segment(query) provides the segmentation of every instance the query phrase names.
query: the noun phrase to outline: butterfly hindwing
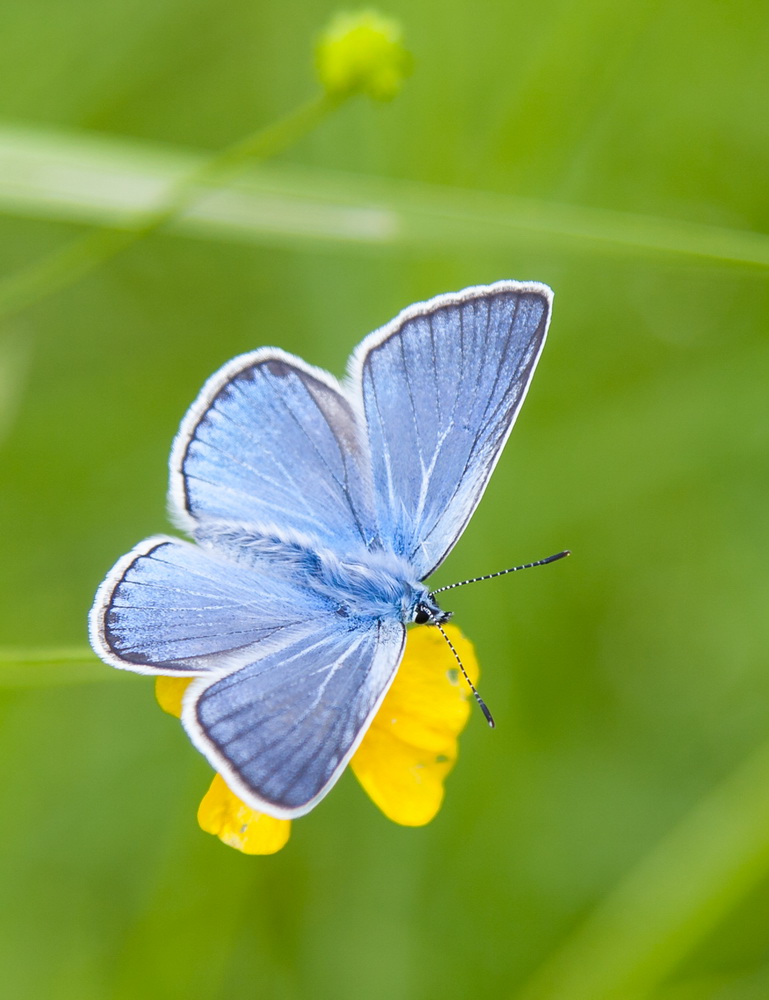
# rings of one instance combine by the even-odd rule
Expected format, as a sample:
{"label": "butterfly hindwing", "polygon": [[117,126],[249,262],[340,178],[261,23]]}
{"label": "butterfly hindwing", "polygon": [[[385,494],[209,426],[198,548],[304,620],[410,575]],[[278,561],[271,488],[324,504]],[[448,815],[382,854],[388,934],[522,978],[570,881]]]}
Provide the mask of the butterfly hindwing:
{"label": "butterfly hindwing", "polygon": [[351,756],[392,681],[402,655],[406,629],[397,621],[349,621],[333,615],[309,629],[298,629],[277,649],[235,672],[213,681],[203,678],[193,683],[186,695],[182,719],[189,736],[236,793],[252,807],[286,819],[306,813],[334,784]]}
{"label": "butterfly hindwing", "polygon": [[545,285],[507,281],[488,286],[480,286],[413,306],[362,342],[351,362],[351,393],[360,392],[367,429],[380,534],[426,578],[443,560],[464,529],[483,492],[524,399],[547,333],[552,293]]}

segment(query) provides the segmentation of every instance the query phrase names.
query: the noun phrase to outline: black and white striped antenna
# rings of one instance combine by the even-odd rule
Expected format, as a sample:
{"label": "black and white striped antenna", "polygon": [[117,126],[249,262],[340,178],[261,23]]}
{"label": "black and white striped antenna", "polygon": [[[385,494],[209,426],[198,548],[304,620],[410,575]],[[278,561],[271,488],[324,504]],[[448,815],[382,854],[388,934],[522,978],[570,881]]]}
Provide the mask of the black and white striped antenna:
{"label": "black and white striped antenna", "polygon": [[[564,550],[553,555],[536,561],[458,582],[438,588],[430,593],[431,598],[440,593],[469,584],[494,579],[521,570],[549,564],[570,555],[570,550]],[[495,729],[495,723],[491,713],[469,676],[456,649],[440,623],[435,622],[457,661],[459,667],[490,727]]]}
{"label": "black and white striped antenna", "polygon": [[536,561],[484,575],[458,582],[438,588],[431,592],[430,596],[433,597],[437,594],[452,589],[469,584],[497,578],[520,570],[532,568],[554,562],[570,555],[570,550],[565,550],[558,553]]}

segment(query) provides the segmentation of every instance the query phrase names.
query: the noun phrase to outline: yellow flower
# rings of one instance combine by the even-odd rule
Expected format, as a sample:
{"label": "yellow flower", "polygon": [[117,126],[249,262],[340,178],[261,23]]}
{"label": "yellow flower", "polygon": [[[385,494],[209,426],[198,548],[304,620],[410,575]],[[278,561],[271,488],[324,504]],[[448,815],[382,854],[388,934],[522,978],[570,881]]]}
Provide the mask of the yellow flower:
{"label": "yellow flower", "polygon": [[329,95],[336,97],[346,97],[356,93],[364,93],[377,100],[390,100],[397,94],[410,70],[410,57],[402,44],[402,32],[398,21],[386,18],[371,9],[358,12],[337,14],[320,37],[317,46],[317,67],[321,84]]}
{"label": "yellow flower", "polygon": [[256,811],[247,806],[228,788],[221,775],[216,774],[208,791],[201,802],[198,812],[198,823],[204,831],[216,835],[226,844],[248,854],[272,854],[280,850],[287,842],[290,835],[291,821],[279,819]]}
{"label": "yellow flower", "polygon": [[[391,687],[351,763],[352,770],[370,797],[388,818],[403,825],[418,826],[428,823],[438,812],[444,795],[443,782],[457,759],[459,734],[466,724],[470,711],[470,690],[449,647],[437,628],[419,627],[410,630],[402,663]],[[473,683],[477,683],[479,672],[473,647],[456,626],[446,625],[444,629],[454,645]]]}
{"label": "yellow flower", "polygon": [[[437,814],[444,796],[443,782],[458,757],[457,739],[470,714],[470,692],[449,647],[437,629],[424,626],[410,629],[403,659],[393,684],[351,762],[352,770],[369,796],[388,818],[402,825],[419,826],[427,823]],[[202,829],[219,837],[225,843],[247,854],[270,854],[282,849],[290,835],[291,820],[277,819],[249,808],[231,791],[218,773],[199,807],[198,820]],[[182,697],[191,679],[175,677],[157,677],[156,697],[163,710],[180,717]],[[473,647],[456,626],[444,626],[474,684],[480,674]]]}

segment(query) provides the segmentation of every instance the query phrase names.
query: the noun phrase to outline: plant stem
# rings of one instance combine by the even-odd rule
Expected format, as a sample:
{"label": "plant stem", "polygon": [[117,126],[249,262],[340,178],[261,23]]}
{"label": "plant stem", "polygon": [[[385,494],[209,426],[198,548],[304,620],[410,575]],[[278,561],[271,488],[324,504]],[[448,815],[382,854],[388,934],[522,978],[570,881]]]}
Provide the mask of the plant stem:
{"label": "plant stem", "polygon": [[250,163],[266,160],[282,151],[314,128],[341,103],[340,99],[323,94],[306,103],[276,122],[241,139],[212,156],[168,188],[156,206],[140,213],[123,228],[95,231],[70,243],[0,282],[0,321],[6,320],[38,301],[72,284],[127,247],[157,231],[182,213],[200,197],[203,189],[224,180]]}

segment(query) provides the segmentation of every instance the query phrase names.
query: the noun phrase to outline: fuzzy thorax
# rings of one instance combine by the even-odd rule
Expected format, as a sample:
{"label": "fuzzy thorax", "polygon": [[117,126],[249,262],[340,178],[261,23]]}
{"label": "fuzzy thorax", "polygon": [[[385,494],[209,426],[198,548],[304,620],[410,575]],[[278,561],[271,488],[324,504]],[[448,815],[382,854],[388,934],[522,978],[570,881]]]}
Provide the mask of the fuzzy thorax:
{"label": "fuzzy thorax", "polygon": [[287,533],[276,526],[234,524],[218,521],[198,526],[195,532],[196,540],[209,551],[213,550],[241,565],[247,565],[260,573],[275,577],[276,582],[299,581],[343,617],[358,617],[426,623],[445,622],[449,617],[434,601],[425,585],[417,579],[407,561],[391,551],[361,547],[340,552],[331,551],[315,538],[295,533]]}

